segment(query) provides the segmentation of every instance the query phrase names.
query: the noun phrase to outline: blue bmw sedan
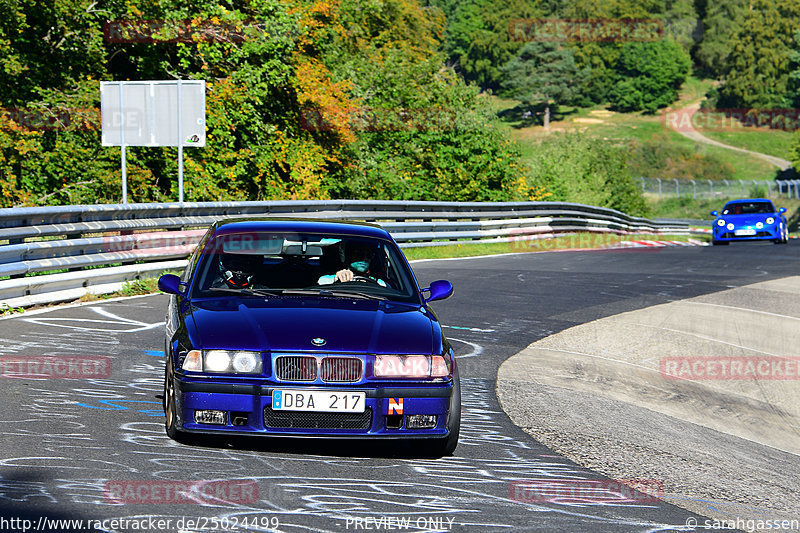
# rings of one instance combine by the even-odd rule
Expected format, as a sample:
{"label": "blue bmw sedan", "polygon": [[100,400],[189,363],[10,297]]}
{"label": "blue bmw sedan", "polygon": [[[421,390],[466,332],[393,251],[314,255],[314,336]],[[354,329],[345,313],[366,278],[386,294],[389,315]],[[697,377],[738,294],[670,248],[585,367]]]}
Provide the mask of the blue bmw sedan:
{"label": "blue bmw sedan", "polygon": [[460,423],[460,386],[454,353],[429,302],[449,297],[454,289],[447,280],[434,281],[428,288],[420,288],[404,255],[388,233],[376,225],[273,218],[224,220],[213,224],[198,244],[182,276],[166,274],[159,279],[159,289],[171,295],[166,322],[164,405],[167,435],[178,441],[197,434],[303,437],[418,439],[429,453],[450,455],[458,443]]}
{"label": "blue bmw sedan", "polygon": [[769,199],[743,199],[727,202],[721,214],[712,210],[711,215],[715,217],[712,230],[712,245],[726,245],[733,241],[769,240],[779,244],[788,242],[788,226],[784,208],[776,209]]}

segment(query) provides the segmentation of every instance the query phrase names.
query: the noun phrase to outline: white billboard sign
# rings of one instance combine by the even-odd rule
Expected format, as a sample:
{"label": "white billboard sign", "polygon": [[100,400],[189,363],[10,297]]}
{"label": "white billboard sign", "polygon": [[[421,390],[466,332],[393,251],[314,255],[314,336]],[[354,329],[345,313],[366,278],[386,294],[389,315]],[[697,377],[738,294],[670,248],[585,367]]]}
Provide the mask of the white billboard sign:
{"label": "white billboard sign", "polygon": [[101,82],[102,146],[147,146],[151,147],[166,146],[204,147],[206,142],[205,125],[205,80],[169,80],[165,81],[143,81]]}

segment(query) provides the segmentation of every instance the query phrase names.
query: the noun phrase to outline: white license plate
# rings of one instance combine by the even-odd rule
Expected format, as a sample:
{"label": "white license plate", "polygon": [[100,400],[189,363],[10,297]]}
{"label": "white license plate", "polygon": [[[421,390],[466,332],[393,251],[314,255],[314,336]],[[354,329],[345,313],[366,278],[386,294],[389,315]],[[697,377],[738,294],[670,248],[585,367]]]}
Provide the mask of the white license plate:
{"label": "white license plate", "polygon": [[752,236],[756,235],[756,230],[752,229],[739,229],[734,232],[736,236]]}
{"label": "white license plate", "polygon": [[324,412],[337,412],[360,413],[365,411],[365,392],[357,392],[317,391],[302,390],[273,390],[272,397],[272,410]]}

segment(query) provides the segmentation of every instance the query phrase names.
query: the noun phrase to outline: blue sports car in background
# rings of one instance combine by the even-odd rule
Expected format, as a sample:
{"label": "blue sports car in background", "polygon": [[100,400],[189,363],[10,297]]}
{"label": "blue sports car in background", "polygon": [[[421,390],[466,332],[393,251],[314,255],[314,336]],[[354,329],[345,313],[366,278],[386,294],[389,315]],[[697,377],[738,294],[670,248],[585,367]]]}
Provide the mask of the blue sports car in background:
{"label": "blue sports car in background", "polygon": [[454,289],[448,281],[435,281],[421,290],[404,255],[388,233],[376,225],[268,218],[220,221],[211,226],[196,248],[182,276],[162,275],[158,287],[171,295],[166,322],[164,401],[167,434],[178,441],[194,434],[300,437],[415,439],[426,454],[450,455],[458,443],[460,423],[460,384],[454,353],[429,302],[449,297]]}
{"label": "blue sports car in background", "polygon": [[711,215],[715,217],[712,230],[712,245],[726,245],[731,241],[756,240],[770,240],[776,243],[788,243],[788,226],[784,208],[776,209],[770,200],[764,199],[744,199],[727,202],[721,214],[712,210]]}

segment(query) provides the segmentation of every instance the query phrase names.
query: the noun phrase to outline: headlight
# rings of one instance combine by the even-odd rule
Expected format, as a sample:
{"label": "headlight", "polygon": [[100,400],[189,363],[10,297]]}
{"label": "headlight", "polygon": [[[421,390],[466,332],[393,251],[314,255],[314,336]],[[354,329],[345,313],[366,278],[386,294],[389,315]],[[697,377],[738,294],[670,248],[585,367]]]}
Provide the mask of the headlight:
{"label": "headlight", "polygon": [[232,367],[234,372],[251,374],[252,373],[261,373],[261,360],[260,353],[252,352],[244,352],[240,351],[235,353],[232,359]]}
{"label": "headlight", "polygon": [[404,355],[376,355],[374,364],[373,375],[377,378],[443,378],[449,376],[449,370],[444,356]]}
{"label": "headlight", "polygon": [[202,362],[200,356],[201,352],[197,350],[193,350],[188,354],[182,366],[183,370],[198,371],[202,371],[214,373],[226,373],[259,374],[262,372],[262,357],[260,352],[242,351],[212,350],[206,350],[202,351]]}
{"label": "headlight", "polygon": [[768,217],[766,220],[766,223],[769,224],[773,224],[775,221],[776,220],[772,217]]}
{"label": "headlight", "polygon": [[728,230],[733,230],[734,228],[734,224],[732,223],[728,223],[726,227],[727,227]]}
{"label": "headlight", "polygon": [[719,219],[718,221],[717,219],[717,225],[721,227],[725,225],[725,221],[723,219]]}
{"label": "headlight", "polygon": [[231,355],[229,352],[221,350],[211,350],[204,353],[204,370],[210,372],[224,372],[230,368],[231,364]]}

